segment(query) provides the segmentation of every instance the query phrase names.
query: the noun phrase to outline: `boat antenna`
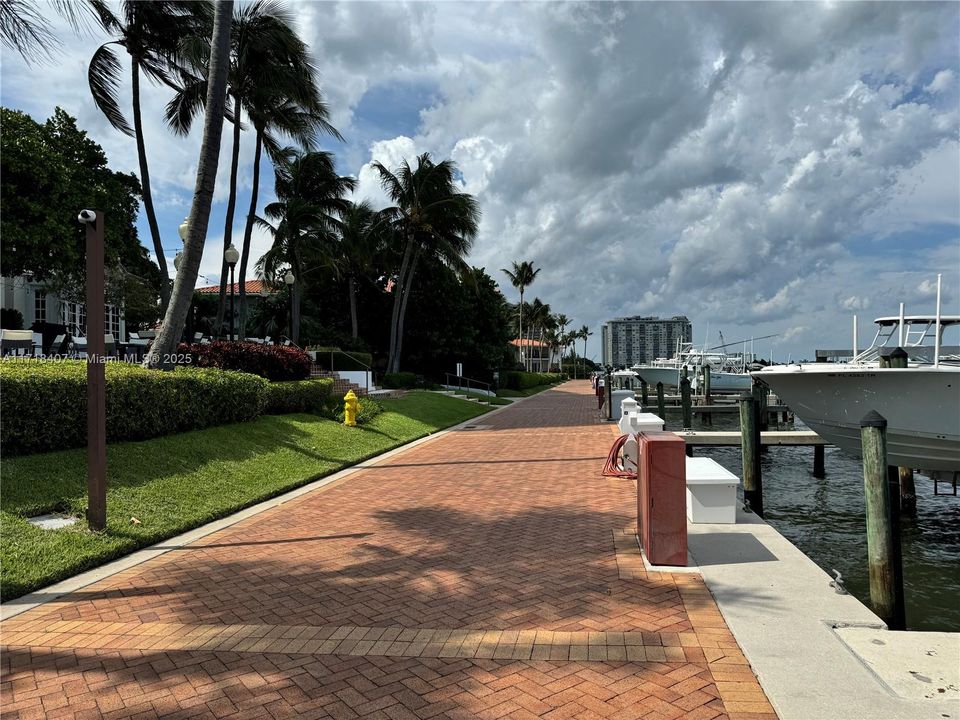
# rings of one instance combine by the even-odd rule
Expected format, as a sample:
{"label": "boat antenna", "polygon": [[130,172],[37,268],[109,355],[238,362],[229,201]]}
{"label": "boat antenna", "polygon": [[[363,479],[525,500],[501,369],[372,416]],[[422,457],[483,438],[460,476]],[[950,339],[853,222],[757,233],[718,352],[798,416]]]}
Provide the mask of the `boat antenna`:
{"label": "boat antenna", "polygon": [[903,348],[904,346],[904,325],[905,321],[904,310],[904,303],[900,303],[899,308],[899,324],[898,343],[898,347]]}
{"label": "boat antenna", "polygon": [[938,273],[937,278],[936,320],[935,346],[934,361],[934,366],[939,367],[940,351],[941,317],[941,281],[942,275]]}
{"label": "boat antenna", "polygon": [[858,352],[858,319],[856,313],[853,316],[853,358],[855,361],[859,353]]}

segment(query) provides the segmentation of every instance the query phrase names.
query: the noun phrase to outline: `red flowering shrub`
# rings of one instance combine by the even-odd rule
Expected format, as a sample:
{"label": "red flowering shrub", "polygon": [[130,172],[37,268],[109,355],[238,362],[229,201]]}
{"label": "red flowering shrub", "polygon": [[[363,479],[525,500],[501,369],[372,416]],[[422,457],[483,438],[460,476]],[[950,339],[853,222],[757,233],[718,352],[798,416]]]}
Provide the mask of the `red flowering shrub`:
{"label": "red flowering shrub", "polygon": [[291,347],[240,342],[217,341],[207,344],[180,345],[179,354],[190,354],[194,367],[210,367],[226,370],[233,370],[251,373],[273,381],[301,380],[310,377],[311,360],[307,353],[297,348]]}

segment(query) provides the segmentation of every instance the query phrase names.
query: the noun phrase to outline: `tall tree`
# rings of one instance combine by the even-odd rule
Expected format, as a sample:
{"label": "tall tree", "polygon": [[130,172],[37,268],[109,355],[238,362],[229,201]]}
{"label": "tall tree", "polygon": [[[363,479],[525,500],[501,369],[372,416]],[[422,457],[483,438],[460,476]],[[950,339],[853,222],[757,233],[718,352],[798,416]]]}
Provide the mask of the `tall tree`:
{"label": "tall tree", "polygon": [[182,334],[197,278],[207,232],[217,173],[226,101],[227,77],[229,66],[230,22],[234,0],[216,0],[214,7],[210,61],[208,75],[210,79],[207,90],[204,129],[198,162],[197,179],[180,268],[176,276],[170,301],[167,306],[163,322],[151,352],[145,359],[145,366],[156,368],[170,368],[172,355]]}
{"label": "tall tree", "polygon": [[334,263],[336,238],[341,228],[341,218],[349,211],[350,201],[344,196],[354,189],[356,182],[353,177],[337,175],[332,153],[318,151],[301,153],[289,149],[284,154],[288,158],[275,166],[275,190],[278,200],[266,206],[264,212],[267,219],[259,221],[273,237],[273,244],[258,264],[265,277],[275,281],[286,266],[291,268],[296,279],[291,289],[291,339],[295,344],[299,342],[300,306],[303,286],[313,273]]}
{"label": "tall tree", "polygon": [[374,254],[380,245],[383,237],[382,223],[378,222],[379,216],[367,201],[351,203],[342,217],[340,232],[340,272],[347,277],[351,324],[351,334],[354,339],[358,338],[357,287],[357,280],[369,268]]}
{"label": "tall tree", "polygon": [[[140,83],[142,72],[151,80],[172,86],[171,73],[179,62],[182,43],[209,29],[209,7],[207,2],[192,3],[185,0],[157,0],[150,2],[124,0],[120,7],[120,14],[116,15],[104,6],[98,8],[98,17],[103,28],[117,38],[100,46],[91,58],[88,69],[88,82],[95,103],[113,127],[136,140],[143,203],[161,276],[161,298],[165,306],[169,298],[169,275],[154,207],[142,122]],[[130,55],[133,124],[131,128],[119,106],[117,94],[120,81],[120,61],[111,46],[120,46]]]}
{"label": "tall tree", "polygon": [[578,333],[578,337],[584,341],[584,351],[583,355],[584,361],[584,375],[586,375],[586,360],[587,344],[587,340],[593,333],[589,329],[587,325],[582,325]]}
{"label": "tall tree", "polygon": [[380,212],[392,226],[403,247],[401,262],[394,289],[394,300],[391,321],[388,372],[399,372],[402,349],[404,318],[411,288],[421,256],[439,259],[465,277],[469,276],[469,268],[464,259],[477,232],[480,211],[474,196],[458,192],[456,164],[448,159],[435,164],[426,152],[417,158],[417,167],[413,169],[406,160],[394,172],[377,162],[374,166],[381,176],[381,184],[394,205]]}
{"label": "tall tree", "polygon": [[[247,114],[256,129],[256,142],[251,210],[248,214],[240,264],[241,314],[246,303],[245,282],[249,251],[250,234],[255,220],[259,181],[260,158],[264,141],[273,160],[281,149],[279,142],[266,130],[278,131],[308,149],[312,148],[319,130],[324,130],[339,138],[339,134],[327,123],[328,112],[322,101],[307,47],[297,35],[291,14],[274,0],[258,0],[239,9],[233,17],[231,36],[231,59],[228,80],[228,117],[233,121],[231,165],[223,244],[224,252],[231,245],[237,194],[237,183],[243,112]],[[186,55],[189,67],[183,74],[183,86],[167,106],[166,120],[179,135],[188,133],[194,118],[201,110],[207,82],[203,72],[208,60],[209,46],[196,43]],[[228,263],[222,257],[217,326],[222,324],[225,307]]]}
{"label": "tall tree", "polygon": [[519,335],[521,346],[520,353],[523,360],[523,297],[525,289],[532,284],[536,277],[540,273],[540,268],[535,269],[532,262],[528,261],[523,261],[519,262],[513,261],[511,270],[501,269],[510,279],[512,285],[519,290],[520,297],[519,310]]}

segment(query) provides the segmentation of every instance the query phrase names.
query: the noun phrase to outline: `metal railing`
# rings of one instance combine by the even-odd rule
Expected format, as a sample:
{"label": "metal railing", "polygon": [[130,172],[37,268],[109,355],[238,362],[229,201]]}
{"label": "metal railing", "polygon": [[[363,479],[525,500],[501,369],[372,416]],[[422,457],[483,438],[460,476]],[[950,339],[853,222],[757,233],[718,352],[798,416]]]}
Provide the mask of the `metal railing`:
{"label": "metal railing", "polygon": [[[492,384],[458,375],[449,373],[445,373],[446,380],[445,385],[452,388],[455,385],[458,390],[483,390],[494,395]],[[451,378],[457,381],[456,383],[451,382]],[[476,388],[472,387],[471,383],[477,386]]]}

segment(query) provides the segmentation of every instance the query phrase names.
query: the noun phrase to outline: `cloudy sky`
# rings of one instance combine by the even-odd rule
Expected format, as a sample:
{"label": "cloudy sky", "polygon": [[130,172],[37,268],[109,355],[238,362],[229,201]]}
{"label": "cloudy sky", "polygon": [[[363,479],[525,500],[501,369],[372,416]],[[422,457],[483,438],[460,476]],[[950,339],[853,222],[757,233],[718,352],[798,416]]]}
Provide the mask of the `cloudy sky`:
{"label": "cloudy sky", "polygon": [[[384,202],[370,161],[394,165],[423,151],[458,162],[467,191],[478,195],[484,215],[471,260],[496,277],[509,299],[517,296],[499,271],[513,260],[530,259],[543,270],[529,292],[593,330],[588,353],[599,359],[599,325],[614,316],[688,314],[698,342],[779,334],[756,349],[777,359],[812,357],[815,347],[850,347],[851,315],[860,315],[863,346],[873,316],[896,313],[901,300],[909,313],[933,312],[937,273],[943,273],[945,312],[960,313],[960,6],[956,3],[414,3],[335,3],[288,0],[321,73],[324,92],[346,143],[328,142],[343,173],[359,176],[358,195]],[[92,104],[86,82],[86,62],[104,37],[62,31],[62,50],[53,63],[31,66],[4,51],[1,102],[42,119],[59,103],[106,149],[113,167],[137,172],[134,142],[113,130]],[[166,254],[171,260],[179,245],[176,229],[187,211],[195,180],[199,134],[177,138],[161,122],[169,91],[148,85],[144,108],[147,147]],[[229,145],[225,137],[219,189],[201,273],[212,283],[219,273]],[[252,138],[243,137],[239,209],[249,200]],[[242,232],[243,212],[235,218],[235,236]],[[140,235],[150,243],[144,220]]]}

